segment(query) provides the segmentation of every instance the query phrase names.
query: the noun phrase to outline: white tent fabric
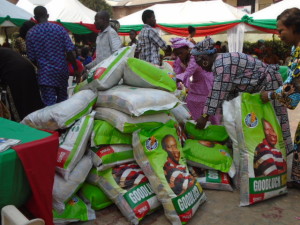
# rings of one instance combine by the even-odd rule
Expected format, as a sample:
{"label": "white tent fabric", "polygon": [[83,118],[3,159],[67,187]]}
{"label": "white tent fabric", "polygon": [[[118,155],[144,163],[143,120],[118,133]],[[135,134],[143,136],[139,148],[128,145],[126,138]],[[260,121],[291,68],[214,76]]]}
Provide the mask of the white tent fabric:
{"label": "white tent fabric", "polygon": [[[118,20],[121,26],[124,25],[139,25],[143,24],[142,19],[142,14],[144,10],[149,9],[154,11],[157,23],[162,24],[187,24],[191,25],[200,24],[210,23],[225,22],[237,20],[240,20],[246,13],[238,9],[227,4],[222,1],[217,0],[215,1],[206,1],[194,2],[188,1],[181,3],[159,4],[155,5],[129,15],[122,18]],[[244,34],[243,29],[235,27],[227,31],[228,37],[229,51],[233,52],[238,51],[242,51],[242,43],[244,38]]]}
{"label": "white tent fabric", "polygon": [[[284,0],[277,3],[275,3],[269,6],[250,15],[249,16],[256,20],[272,19],[276,20],[278,15],[280,14],[286,9],[295,7],[300,8],[300,0]],[[245,32],[261,32],[254,28],[246,25],[245,28]]]}
{"label": "white tent fabric", "polygon": [[238,20],[243,17],[245,13],[227,4],[222,1],[205,1],[195,2],[188,1],[181,3],[157,4],[147,8],[124,17],[118,20],[121,26],[124,25],[136,25],[143,24],[142,19],[142,14],[144,10],[149,9],[155,11],[156,21],[161,24],[165,23],[168,24],[199,24],[208,23],[225,22],[229,21]]}
{"label": "white tent fabric", "polygon": [[[88,8],[81,3],[77,0],[51,0],[47,2],[47,1],[42,2],[43,1],[23,0],[18,0],[20,1],[16,4],[19,6],[29,12],[33,12],[34,8],[38,5],[42,5],[47,8],[47,9],[49,16],[49,21],[53,21],[60,20],[63,22],[79,23],[80,22],[91,24],[95,23],[94,22],[94,17],[96,14],[96,12]],[[48,3],[46,4],[41,4],[41,2],[43,3]]]}
{"label": "white tent fabric", "polygon": [[81,22],[89,24],[93,24],[94,22],[94,18],[96,14],[96,12],[88,8],[81,3],[77,0],[52,0],[45,6],[47,9],[49,16],[49,21],[53,21],[60,20],[63,22],[66,22],[77,23]]}
{"label": "white tent fabric", "polygon": [[254,20],[261,19],[276,19],[279,14],[280,14],[286,9],[295,7],[300,8],[300,0],[284,0],[277,3],[273,4],[269,6],[250,15]]}
{"label": "white tent fabric", "polygon": [[[11,18],[21,19],[28,20],[33,16],[32,14],[17,6],[11,3],[6,0],[0,0],[0,17],[5,17],[9,16]],[[16,26],[13,24],[9,21],[4,21],[0,26]]]}
{"label": "white tent fabric", "polygon": [[17,4],[16,5],[21,8],[25,10],[30,13],[33,13],[33,11],[36,6],[37,5],[35,5],[31,2],[28,0],[19,0]]}

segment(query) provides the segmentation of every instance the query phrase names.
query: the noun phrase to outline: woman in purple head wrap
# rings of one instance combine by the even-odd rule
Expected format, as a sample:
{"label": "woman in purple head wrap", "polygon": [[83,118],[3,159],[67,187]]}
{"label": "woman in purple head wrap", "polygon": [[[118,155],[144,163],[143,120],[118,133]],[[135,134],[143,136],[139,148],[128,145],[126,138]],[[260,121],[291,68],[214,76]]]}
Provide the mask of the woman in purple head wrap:
{"label": "woman in purple head wrap", "polygon": [[[172,44],[173,51],[176,57],[174,64],[174,72],[176,73],[176,77],[177,81],[181,81],[189,90],[188,95],[186,99],[187,105],[193,119],[196,120],[202,115],[203,108],[206,101],[206,98],[212,87],[213,77],[211,72],[207,72],[200,67],[195,61],[195,57],[190,54],[190,49],[194,47],[194,44],[187,40],[183,38],[172,38],[170,41]],[[221,116],[213,116],[209,118],[212,124],[220,124]]]}

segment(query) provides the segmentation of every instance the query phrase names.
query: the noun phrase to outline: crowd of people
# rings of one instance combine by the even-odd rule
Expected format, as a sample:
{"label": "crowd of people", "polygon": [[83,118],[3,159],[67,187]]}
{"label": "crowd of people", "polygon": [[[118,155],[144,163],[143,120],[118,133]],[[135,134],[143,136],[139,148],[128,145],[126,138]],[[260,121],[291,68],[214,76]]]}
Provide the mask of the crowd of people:
{"label": "crowd of people", "polygon": [[[279,36],[283,42],[293,46],[288,64],[289,68],[289,77],[283,84],[279,71],[280,58],[273,54],[272,48],[266,47],[263,41],[258,41],[258,47],[250,52],[228,52],[226,43],[216,42],[208,36],[202,41],[197,43],[194,39],[197,34],[197,29],[191,26],[188,27],[188,36],[184,38],[172,38],[170,46],[160,36],[156,28],[156,20],[154,10],[145,10],[142,15],[143,28],[139,33],[135,30],[130,31],[130,41],[127,45],[136,45],[135,57],[161,67],[164,60],[173,60],[173,68],[179,88],[183,86],[188,89],[186,103],[192,117],[197,123],[197,129],[203,129],[208,121],[217,125],[222,123],[222,103],[226,100],[230,100],[238,96],[240,92],[256,93],[260,92],[263,102],[271,101],[281,126],[286,147],[288,153],[294,152],[294,169],[292,185],[300,187],[300,145],[299,140],[300,128],[298,129],[294,146],[292,143],[289,126],[289,122],[286,108],[293,109],[298,105],[300,98],[298,80],[300,72],[300,10],[296,7],[285,11],[278,16],[277,21]],[[45,7],[37,6],[34,10],[34,14],[37,24],[30,21],[24,23],[20,30],[20,34],[16,35],[12,44],[14,50],[7,48],[0,48],[0,73],[1,89],[8,93],[10,111],[14,111],[12,119],[19,121],[29,113],[45,106],[49,106],[68,99],[67,91],[70,69],[77,83],[82,81],[83,74],[124,46],[115,28],[110,25],[110,14],[106,11],[99,11],[95,17],[95,26],[101,32],[97,35],[95,53],[88,47],[83,47],[75,55],[75,47],[65,29],[59,25],[47,21],[49,16]]]}

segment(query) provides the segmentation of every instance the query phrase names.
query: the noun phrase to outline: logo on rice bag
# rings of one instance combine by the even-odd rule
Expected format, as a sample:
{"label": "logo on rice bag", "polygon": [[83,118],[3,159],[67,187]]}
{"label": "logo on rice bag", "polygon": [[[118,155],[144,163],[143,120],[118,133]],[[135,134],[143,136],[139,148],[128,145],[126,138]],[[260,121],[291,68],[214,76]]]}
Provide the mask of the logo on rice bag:
{"label": "logo on rice bag", "polygon": [[253,112],[252,112],[248,114],[247,115],[245,119],[245,123],[249,128],[253,128],[257,126],[258,124],[258,119],[255,113]]}
{"label": "logo on rice bag", "polygon": [[62,168],[64,168],[65,163],[67,160],[69,156],[71,151],[69,149],[65,149],[60,147],[58,148],[57,159],[56,166]]}
{"label": "logo on rice bag", "polygon": [[73,127],[72,125],[71,131],[74,132],[78,132],[80,128],[80,126],[78,125],[74,125]]}
{"label": "logo on rice bag", "polygon": [[223,149],[219,149],[220,153],[225,156],[230,157],[231,157],[229,153],[225,150]]}
{"label": "logo on rice bag", "polygon": [[175,79],[176,78],[176,74],[172,72],[168,72],[168,76],[173,79],[174,78]]}
{"label": "logo on rice bag", "polygon": [[101,67],[99,68],[95,71],[94,78],[95,80],[100,78],[106,70],[108,68]]}
{"label": "logo on rice bag", "polygon": [[73,196],[68,202],[69,205],[76,205],[74,204],[78,203],[79,199],[75,196]]}
{"label": "logo on rice bag", "polygon": [[153,136],[152,136],[146,140],[145,145],[146,149],[150,151],[155,150],[158,146],[158,140]]}
{"label": "logo on rice bag", "polygon": [[96,153],[100,158],[105,156],[106,155],[112,154],[114,153],[114,149],[110,146],[105,146],[107,147],[103,147],[99,149]]}

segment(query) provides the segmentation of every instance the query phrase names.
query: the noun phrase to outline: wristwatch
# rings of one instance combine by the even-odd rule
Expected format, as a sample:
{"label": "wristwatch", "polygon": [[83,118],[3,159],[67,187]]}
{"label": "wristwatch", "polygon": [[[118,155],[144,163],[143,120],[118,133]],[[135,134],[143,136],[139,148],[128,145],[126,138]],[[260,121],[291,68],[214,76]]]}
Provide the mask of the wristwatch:
{"label": "wristwatch", "polygon": [[209,115],[205,113],[201,115],[203,119],[204,118],[207,118],[208,116]]}
{"label": "wristwatch", "polygon": [[269,100],[273,100],[274,98],[274,93],[275,92],[272,91],[268,92],[268,98]]}

